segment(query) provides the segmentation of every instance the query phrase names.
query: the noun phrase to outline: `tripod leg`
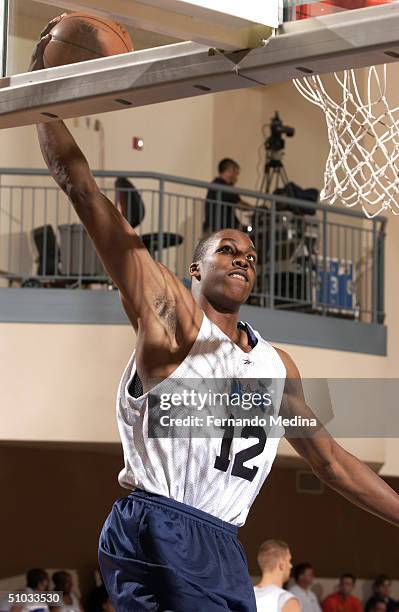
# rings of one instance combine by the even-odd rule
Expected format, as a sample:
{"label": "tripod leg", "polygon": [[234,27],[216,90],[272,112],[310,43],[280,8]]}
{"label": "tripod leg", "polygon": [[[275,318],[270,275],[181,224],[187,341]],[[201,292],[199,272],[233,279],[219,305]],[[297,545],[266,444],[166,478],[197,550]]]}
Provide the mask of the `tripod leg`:
{"label": "tripod leg", "polygon": [[272,169],[269,169],[266,175],[266,181],[265,192],[267,193],[271,193],[271,188],[273,177]]}

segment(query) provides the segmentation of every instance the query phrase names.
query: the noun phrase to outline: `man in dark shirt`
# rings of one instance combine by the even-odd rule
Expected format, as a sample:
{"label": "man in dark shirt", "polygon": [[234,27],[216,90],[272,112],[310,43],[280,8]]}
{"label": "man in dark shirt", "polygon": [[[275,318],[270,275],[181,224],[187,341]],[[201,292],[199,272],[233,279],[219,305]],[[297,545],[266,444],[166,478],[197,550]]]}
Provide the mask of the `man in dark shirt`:
{"label": "man in dark shirt", "polygon": [[241,224],[236,217],[234,211],[235,206],[241,204],[247,206],[241,199],[239,194],[226,192],[222,190],[223,186],[232,187],[237,183],[240,171],[240,165],[232,159],[226,158],[219,163],[218,169],[219,175],[212,181],[215,185],[215,189],[209,189],[206,197],[205,208],[205,217],[203,225],[203,229],[204,233],[212,232],[216,230],[230,228],[243,229]]}
{"label": "man in dark shirt", "polygon": [[395,605],[395,601],[390,597],[391,587],[391,580],[389,576],[385,575],[380,575],[375,579],[373,587],[374,589],[374,594],[366,603],[365,608],[365,612],[372,612],[374,604],[379,601],[385,602],[387,612],[393,612]]}
{"label": "man in dark shirt", "polygon": [[369,610],[369,612],[387,612],[387,605],[385,601],[383,599],[379,598],[374,598],[373,601],[374,602]]}

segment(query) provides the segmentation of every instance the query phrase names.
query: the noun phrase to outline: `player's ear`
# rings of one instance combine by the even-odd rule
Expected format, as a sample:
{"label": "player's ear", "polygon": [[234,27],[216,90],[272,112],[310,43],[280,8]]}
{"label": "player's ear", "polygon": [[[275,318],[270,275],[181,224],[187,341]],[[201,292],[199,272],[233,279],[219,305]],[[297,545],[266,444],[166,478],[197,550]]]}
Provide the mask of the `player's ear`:
{"label": "player's ear", "polygon": [[201,279],[200,272],[200,267],[198,262],[196,263],[191,263],[190,267],[189,268],[189,272],[191,277],[196,279],[199,280]]}

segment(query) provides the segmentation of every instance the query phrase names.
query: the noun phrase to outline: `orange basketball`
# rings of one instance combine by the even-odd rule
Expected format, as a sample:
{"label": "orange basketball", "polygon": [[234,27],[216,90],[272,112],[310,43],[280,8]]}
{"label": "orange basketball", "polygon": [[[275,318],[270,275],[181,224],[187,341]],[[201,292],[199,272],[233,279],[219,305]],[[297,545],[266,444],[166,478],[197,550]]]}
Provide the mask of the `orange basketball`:
{"label": "orange basketball", "polygon": [[51,31],[51,40],[46,46],[43,58],[45,68],[80,62],[89,60],[133,51],[133,43],[127,31],[119,24],[106,19],[79,12],[66,15]]}

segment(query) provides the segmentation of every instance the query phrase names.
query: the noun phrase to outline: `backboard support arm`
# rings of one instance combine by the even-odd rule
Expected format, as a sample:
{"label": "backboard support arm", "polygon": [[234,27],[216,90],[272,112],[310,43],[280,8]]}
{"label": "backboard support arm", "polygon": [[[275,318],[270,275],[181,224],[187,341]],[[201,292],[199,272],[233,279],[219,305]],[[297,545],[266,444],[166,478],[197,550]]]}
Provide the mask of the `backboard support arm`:
{"label": "backboard support arm", "polygon": [[9,6],[9,0],[0,0],[0,71],[2,77],[6,76],[7,68],[7,61],[8,39],[8,28]]}

